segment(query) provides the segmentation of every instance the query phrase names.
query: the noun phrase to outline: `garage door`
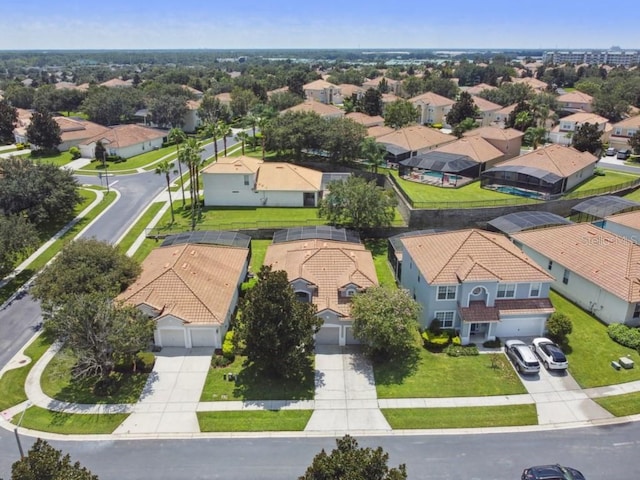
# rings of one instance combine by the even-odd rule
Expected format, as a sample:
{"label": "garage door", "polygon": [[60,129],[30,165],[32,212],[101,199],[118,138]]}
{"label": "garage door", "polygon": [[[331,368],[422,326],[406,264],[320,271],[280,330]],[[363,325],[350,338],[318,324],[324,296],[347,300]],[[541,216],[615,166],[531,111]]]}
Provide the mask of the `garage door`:
{"label": "garage door", "polygon": [[160,335],[161,345],[164,347],[180,347],[185,348],[185,338],[183,330],[175,330],[165,329],[159,331]]}
{"label": "garage door", "polygon": [[193,347],[215,347],[215,334],[214,329],[191,329],[191,341]]}
{"label": "garage door", "polygon": [[355,345],[360,344],[360,341],[356,339],[353,335],[353,328],[351,327],[345,327],[345,332],[346,338],[345,340],[347,345]]}
{"label": "garage door", "polygon": [[518,318],[516,319],[503,319],[498,323],[495,335],[502,338],[510,337],[529,336],[540,336],[543,332],[545,322],[545,318]]}
{"label": "garage door", "polygon": [[340,328],[337,326],[324,326],[316,333],[315,342],[318,345],[339,345],[339,336]]}

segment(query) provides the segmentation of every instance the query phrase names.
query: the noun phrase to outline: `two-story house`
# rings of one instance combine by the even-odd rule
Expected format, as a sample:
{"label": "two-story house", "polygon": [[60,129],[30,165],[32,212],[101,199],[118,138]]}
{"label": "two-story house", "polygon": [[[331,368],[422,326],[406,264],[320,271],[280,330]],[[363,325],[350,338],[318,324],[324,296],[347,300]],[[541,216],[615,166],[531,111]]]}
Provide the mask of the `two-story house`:
{"label": "two-story house", "polygon": [[602,134],[603,141],[607,141],[607,134],[606,129],[608,120],[605,118],[593,113],[578,112],[560,119],[559,124],[554,127],[549,133],[549,141],[553,143],[567,146],[571,145],[572,137],[581,126],[587,123],[593,125],[597,125],[598,129]]}
{"label": "two-story house", "polygon": [[321,79],[319,79],[303,85],[303,90],[307,100],[314,100],[321,103],[328,104],[338,104],[343,102],[339,86],[336,85]]}
{"label": "two-story house", "polygon": [[502,118],[496,114],[504,108],[502,106],[489,101],[481,97],[476,96],[472,96],[472,100],[477,108],[479,116],[478,120],[481,126],[488,126],[493,123],[497,121],[497,118]]}
{"label": "two-story house", "polygon": [[446,125],[446,117],[455,103],[455,101],[432,92],[427,92],[410,99],[408,100],[419,110],[418,123],[423,124],[439,124]]}
{"label": "two-story house", "polygon": [[591,113],[592,109],[593,97],[585,93],[578,91],[574,91],[563,94],[557,97],[559,109],[563,111],[576,113],[581,112]]}
{"label": "two-story house", "polygon": [[315,338],[316,344],[344,345],[360,343],[354,338],[352,331],[352,323],[350,315],[351,299],[356,293],[363,291],[367,288],[379,284],[371,253],[361,243],[336,241],[321,239],[305,239],[274,243],[267,248],[264,264],[271,266],[273,270],[284,270],[292,288],[300,301],[313,303],[317,309],[317,315],[324,321]]}
{"label": "two-story house", "polygon": [[640,129],[640,115],[636,115],[622,120],[614,124],[613,124],[609,140],[609,146],[618,149],[629,149],[629,139],[635,135]]}
{"label": "two-story house", "polygon": [[382,76],[380,76],[372,79],[368,79],[363,82],[362,87],[366,90],[370,88],[376,89],[380,89],[380,84],[384,81],[386,84],[386,90],[388,91],[382,93],[391,93],[395,95],[402,95],[402,81],[389,78]]}
{"label": "two-story house", "polygon": [[546,321],[554,309],[548,297],[550,286],[554,279],[546,270],[538,265],[502,235],[474,229],[405,237],[400,239],[402,246],[402,265],[400,282],[423,307],[420,320],[421,326],[426,329],[433,320],[439,320],[441,328],[458,330],[463,343],[478,343],[498,337],[539,336],[543,334]]}

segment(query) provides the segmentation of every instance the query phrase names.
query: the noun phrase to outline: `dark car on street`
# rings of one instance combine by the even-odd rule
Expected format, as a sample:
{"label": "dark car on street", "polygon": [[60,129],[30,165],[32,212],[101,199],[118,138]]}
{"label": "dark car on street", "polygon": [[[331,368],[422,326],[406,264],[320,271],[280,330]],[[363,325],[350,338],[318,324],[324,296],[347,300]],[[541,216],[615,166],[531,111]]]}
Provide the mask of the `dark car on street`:
{"label": "dark car on street", "polygon": [[579,471],[570,467],[565,467],[558,464],[550,465],[536,466],[525,469],[522,474],[521,480],[586,480],[583,474]]}

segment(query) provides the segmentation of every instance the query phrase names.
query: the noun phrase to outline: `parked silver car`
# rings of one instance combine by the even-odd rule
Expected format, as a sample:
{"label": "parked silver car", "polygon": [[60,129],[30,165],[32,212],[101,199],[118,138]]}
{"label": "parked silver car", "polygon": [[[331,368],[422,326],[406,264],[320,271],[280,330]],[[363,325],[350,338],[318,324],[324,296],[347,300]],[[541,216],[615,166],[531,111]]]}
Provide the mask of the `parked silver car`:
{"label": "parked silver car", "polygon": [[505,351],[508,357],[510,358],[518,372],[524,374],[532,374],[539,373],[540,369],[540,364],[537,358],[531,349],[523,342],[519,340],[507,340],[505,343]]}
{"label": "parked silver car", "polygon": [[547,338],[542,337],[540,338],[535,338],[532,343],[531,347],[541,360],[547,370],[566,370],[568,367],[568,363],[566,357],[559,346]]}

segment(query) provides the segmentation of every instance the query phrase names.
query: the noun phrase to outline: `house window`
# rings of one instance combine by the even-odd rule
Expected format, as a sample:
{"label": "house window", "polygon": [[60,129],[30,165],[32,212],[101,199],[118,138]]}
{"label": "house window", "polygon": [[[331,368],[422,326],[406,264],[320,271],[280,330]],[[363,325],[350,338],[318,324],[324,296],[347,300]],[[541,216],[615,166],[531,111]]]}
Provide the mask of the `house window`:
{"label": "house window", "polygon": [[553,266],[553,261],[551,260],[549,260],[548,265],[548,270],[552,270]]}
{"label": "house window", "polygon": [[295,294],[297,300],[305,303],[309,303],[311,300],[310,295],[308,292],[304,291],[296,291]]}
{"label": "house window", "polygon": [[352,288],[349,288],[345,290],[345,296],[347,297],[351,297],[355,295],[356,291],[356,290]]}
{"label": "house window", "polygon": [[456,296],[457,286],[438,286],[437,299],[440,300],[455,300]]}
{"label": "house window", "polygon": [[249,185],[249,175],[244,175],[244,185],[247,186]]}
{"label": "house window", "polygon": [[515,285],[513,284],[499,284],[498,287],[497,294],[497,298],[514,298],[515,296]]}
{"label": "house window", "polygon": [[622,128],[616,128],[614,134],[619,136],[622,135]]}
{"label": "house window", "polygon": [[640,303],[636,304],[634,309],[633,318],[640,318]]}
{"label": "house window", "polygon": [[441,328],[453,328],[454,326],[455,315],[455,311],[439,311],[435,313],[435,317],[439,322]]}
{"label": "house window", "polygon": [[539,297],[540,295],[541,289],[541,285],[540,281],[535,283],[531,283],[530,288],[529,297]]}
{"label": "house window", "polygon": [[636,134],[636,130],[628,130],[627,135],[627,136],[632,137]]}
{"label": "house window", "polygon": [[565,268],[564,270],[563,277],[562,281],[564,285],[568,284],[569,280],[570,273],[568,269]]}

